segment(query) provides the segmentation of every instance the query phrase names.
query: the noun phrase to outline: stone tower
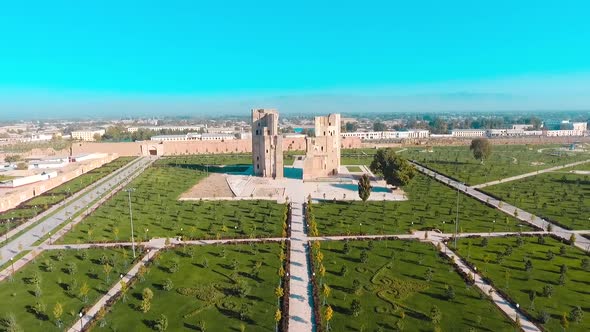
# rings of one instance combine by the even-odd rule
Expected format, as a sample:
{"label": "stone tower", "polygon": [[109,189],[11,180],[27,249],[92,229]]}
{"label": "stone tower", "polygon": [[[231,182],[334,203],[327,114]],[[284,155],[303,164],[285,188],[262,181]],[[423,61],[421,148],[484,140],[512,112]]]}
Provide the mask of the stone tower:
{"label": "stone tower", "polygon": [[278,127],[279,115],[277,111],[273,109],[252,109],[252,152],[254,175],[264,177],[283,178],[283,169],[282,136],[278,131]]}
{"label": "stone tower", "polygon": [[306,138],[306,156],[304,162],[303,178],[304,180],[322,177],[338,174],[340,165],[340,147],[341,149],[340,136],[340,114],[330,114],[327,116],[319,116],[315,117],[315,137],[310,137]]}

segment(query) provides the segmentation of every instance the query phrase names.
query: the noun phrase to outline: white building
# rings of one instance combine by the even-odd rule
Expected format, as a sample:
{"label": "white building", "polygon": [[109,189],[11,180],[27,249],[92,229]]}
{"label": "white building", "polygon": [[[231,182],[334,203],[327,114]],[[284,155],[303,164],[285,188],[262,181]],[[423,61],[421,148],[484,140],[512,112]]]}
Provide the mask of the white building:
{"label": "white building", "polygon": [[491,138],[502,137],[513,137],[534,136],[542,136],[543,132],[541,130],[537,130],[511,129],[490,129],[486,131],[486,135]]}
{"label": "white building", "polygon": [[143,130],[160,131],[164,130],[175,131],[193,131],[197,132],[204,128],[206,128],[206,126],[202,125],[189,125],[187,126],[149,126],[133,127],[129,127],[128,126],[127,131],[132,133],[137,131],[141,129]]}
{"label": "white building", "polygon": [[407,131],[383,131],[361,132],[353,132],[341,133],[341,137],[357,137],[363,140],[374,140],[397,139],[424,138],[430,137],[430,131],[426,130],[409,130]]}
{"label": "white building", "polygon": [[71,135],[72,139],[76,140],[91,141],[95,141],[95,135],[98,135],[102,137],[105,133],[105,129],[98,129],[96,130],[72,131]]}
{"label": "white building", "polygon": [[484,129],[456,129],[451,132],[452,137],[470,137],[468,138],[477,137],[486,137],[487,135],[486,130]]}
{"label": "white building", "polygon": [[0,182],[0,188],[13,188],[30,184],[37,182],[46,180],[57,177],[57,172],[43,172],[42,174],[38,174],[29,176],[15,178],[10,180]]}
{"label": "white building", "polygon": [[152,141],[193,141],[197,140],[204,141],[221,141],[237,139],[234,134],[216,133],[207,133],[203,134],[195,133],[189,133],[184,135],[161,135],[153,136],[149,139]]}
{"label": "white building", "polygon": [[34,169],[45,169],[58,168],[62,168],[68,165],[69,164],[69,160],[68,156],[63,158],[56,158],[40,160],[33,160],[28,162],[28,168],[29,170]]}
{"label": "white building", "polygon": [[533,127],[533,125],[529,124],[513,124],[512,127],[512,129],[519,130],[525,130],[532,129]]}

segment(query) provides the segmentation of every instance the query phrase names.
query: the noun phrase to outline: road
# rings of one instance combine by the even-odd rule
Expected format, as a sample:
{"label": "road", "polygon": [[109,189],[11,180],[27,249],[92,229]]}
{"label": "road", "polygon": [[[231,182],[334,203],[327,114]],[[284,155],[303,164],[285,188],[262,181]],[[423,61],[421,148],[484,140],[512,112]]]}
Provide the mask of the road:
{"label": "road", "polygon": [[73,215],[86,210],[93,201],[105,194],[112,188],[121,182],[129,178],[142,169],[153,160],[149,158],[141,158],[141,159],[116,171],[107,180],[93,185],[94,187],[83,194],[68,202],[57,212],[21,234],[11,237],[8,243],[3,246],[0,251],[0,265],[6,263],[13,257],[26,250],[32,250],[36,247],[34,243],[52,231]]}

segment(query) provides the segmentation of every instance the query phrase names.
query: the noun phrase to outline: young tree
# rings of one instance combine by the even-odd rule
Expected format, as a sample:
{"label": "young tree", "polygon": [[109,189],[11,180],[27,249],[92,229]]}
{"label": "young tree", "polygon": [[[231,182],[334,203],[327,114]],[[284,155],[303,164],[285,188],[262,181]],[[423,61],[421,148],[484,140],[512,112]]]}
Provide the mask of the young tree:
{"label": "young tree", "polygon": [[571,311],[568,319],[578,324],[583,320],[584,313],[580,306],[575,306]]}
{"label": "young tree", "polygon": [[439,308],[435,305],[433,305],[430,312],[430,318],[433,325],[438,325],[440,322],[442,318],[442,313]]}
{"label": "young tree", "polygon": [[278,331],[278,324],[280,321],[282,317],[282,313],[280,309],[277,309],[274,316],[275,324],[276,324],[276,328]]}
{"label": "young tree", "polygon": [[53,310],[53,315],[56,321],[56,324],[58,328],[61,328],[61,317],[63,313],[63,309],[62,305],[58,302],[57,302],[54,307]]}
{"label": "young tree", "polygon": [[428,282],[430,282],[432,280],[434,272],[432,269],[432,268],[429,267],[426,271],[424,277],[424,279]]}
{"label": "young tree", "polygon": [[79,294],[84,304],[85,303],[88,301],[88,293],[90,290],[90,289],[87,283],[85,281],[81,286],[79,290]]}
{"label": "young tree", "polygon": [[327,331],[329,331],[331,330],[330,325],[330,321],[333,317],[333,309],[330,307],[332,306],[327,306],[327,307],[324,313],[324,317],[326,321],[326,327]]}
{"label": "young tree", "polygon": [[128,287],[127,283],[123,280],[120,281],[122,302],[125,303],[127,299],[127,295]]}
{"label": "young tree", "polygon": [[445,296],[449,301],[454,299],[455,297],[455,292],[453,287],[449,285],[446,285],[445,288]]}
{"label": "young tree", "polygon": [[563,312],[563,313],[560,320],[560,324],[564,332],[565,331],[566,331],[569,326],[569,321],[566,312]]}
{"label": "young tree", "polygon": [[154,327],[157,331],[161,332],[166,331],[166,330],[168,327],[168,319],[166,315],[161,314],[159,318],[156,321]]}
{"label": "young tree", "polygon": [[475,159],[480,160],[482,165],[487,158],[491,155],[492,151],[492,147],[490,142],[485,138],[477,138],[472,140],[470,147],[470,151],[471,150]]}
{"label": "young tree", "polygon": [[350,245],[348,240],[345,240],[343,247],[343,251],[342,252],[346,255],[348,255],[350,252]]}
{"label": "young tree", "polygon": [[360,197],[363,202],[366,202],[370,196],[372,188],[369,177],[367,174],[363,174],[359,180],[358,183],[358,189],[359,199]]}
{"label": "young tree", "polygon": [[362,310],[361,304],[359,300],[355,299],[354,299],[351,304],[351,310],[352,314],[354,317],[358,317],[360,314]]}
{"label": "young tree", "polygon": [[358,295],[359,293],[360,295],[361,288],[361,284],[359,280],[358,279],[354,279],[353,282],[353,288],[352,288],[354,293]]}
{"label": "young tree", "polygon": [[360,261],[363,263],[367,263],[369,258],[368,254],[366,250],[362,250],[360,256]]}
{"label": "young tree", "polygon": [[403,186],[409,183],[417,173],[416,169],[405,159],[397,155],[392,148],[378,150],[369,168],[375,173],[382,175],[388,184],[395,186]]}

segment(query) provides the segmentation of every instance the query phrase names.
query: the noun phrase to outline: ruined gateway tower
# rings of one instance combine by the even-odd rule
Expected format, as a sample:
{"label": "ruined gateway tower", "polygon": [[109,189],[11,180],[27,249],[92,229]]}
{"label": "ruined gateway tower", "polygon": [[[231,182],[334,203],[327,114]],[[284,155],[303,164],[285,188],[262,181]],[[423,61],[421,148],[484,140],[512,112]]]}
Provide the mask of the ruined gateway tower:
{"label": "ruined gateway tower", "polygon": [[278,131],[279,113],[273,109],[252,109],[252,152],[254,175],[264,177],[283,178],[283,147],[282,136]]}
{"label": "ruined gateway tower", "polygon": [[303,179],[305,180],[328,176],[337,174],[340,166],[340,150],[341,146],[340,127],[341,123],[340,114],[330,114],[327,116],[319,116],[315,117],[315,137],[306,137],[306,155],[303,164]]}

